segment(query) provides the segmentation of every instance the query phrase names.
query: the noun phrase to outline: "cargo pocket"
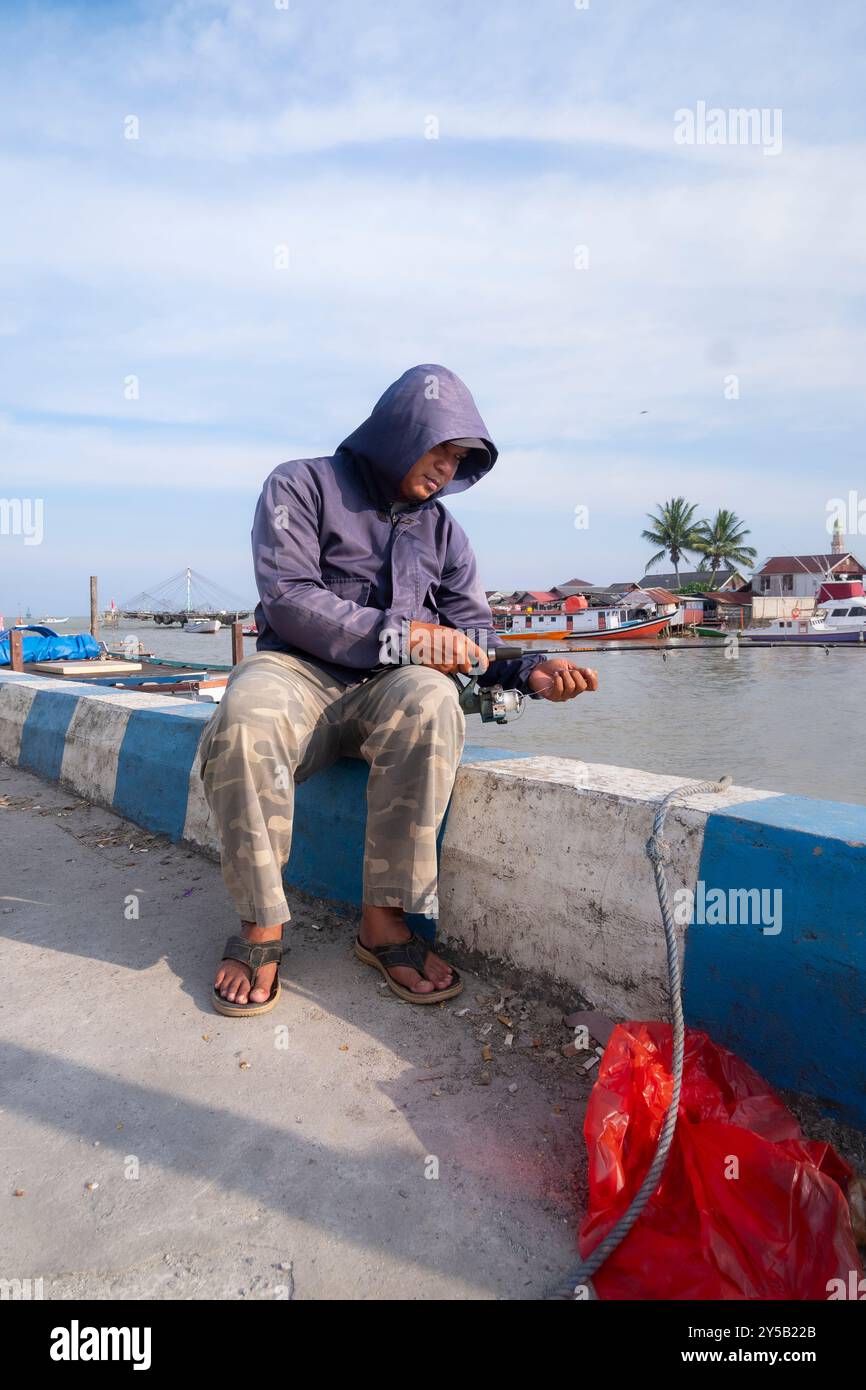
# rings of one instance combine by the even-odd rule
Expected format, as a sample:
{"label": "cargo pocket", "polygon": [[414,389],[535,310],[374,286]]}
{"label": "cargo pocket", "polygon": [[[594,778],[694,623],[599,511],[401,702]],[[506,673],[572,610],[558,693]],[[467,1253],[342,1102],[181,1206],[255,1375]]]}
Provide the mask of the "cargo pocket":
{"label": "cargo pocket", "polygon": [[363,579],[323,574],[322,579],[327,588],[338,597],[354,602],[362,606],[366,606],[372,589],[372,582]]}

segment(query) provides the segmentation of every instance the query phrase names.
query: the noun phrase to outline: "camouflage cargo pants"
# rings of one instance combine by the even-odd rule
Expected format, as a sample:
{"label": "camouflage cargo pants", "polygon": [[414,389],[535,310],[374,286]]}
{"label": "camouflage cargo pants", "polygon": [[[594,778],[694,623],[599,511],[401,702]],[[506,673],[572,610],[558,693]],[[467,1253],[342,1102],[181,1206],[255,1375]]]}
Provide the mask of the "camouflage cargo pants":
{"label": "camouflage cargo pants", "polygon": [[270,926],[290,919],[281,876],[291,848],[295,786],[343,756],[360,756],[369,764],[362,901],[437,916],[437,834],[450,797],[463,746],[465,727],[454,680],[418,664],[395,667],[350,688],[338,683],[312,661],[276,652],[256,652],[245,657],[232,671],[222,699],[201,739],[201,778],[218,835],[223,879],[241,919]]}

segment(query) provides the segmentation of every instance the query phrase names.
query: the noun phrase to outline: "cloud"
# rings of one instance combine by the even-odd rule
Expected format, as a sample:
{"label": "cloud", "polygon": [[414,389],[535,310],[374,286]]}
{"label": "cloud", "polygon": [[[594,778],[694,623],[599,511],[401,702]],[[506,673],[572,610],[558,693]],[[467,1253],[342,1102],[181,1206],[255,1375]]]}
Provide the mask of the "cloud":
{"label": "cloud", "polygon": [[[320,5],[296,0],[283,12],[268,4],[187,0],[139,7],[47,6],[0,18],[11,116],[0,144],[0,174],[6,195],[3,295],[5,459],[13,477],[47,488],[70,476],[105,487],[105,506],[147,477],[155,489],[255,487],[281,458],[330,450],[364,416],[384,385],[413,361],[444,360],[468,380],[502,452],[497,495],[460,502],[483,532],[486,505],[497,508],[502,554],[515,553],[519,521],[551,507],[557,536],[577,501],[590,502],[625,564],[640,511],[678,490],[761,517],[761,544],[787,550],[793,526],[816,525],[813,479],[829,461],[854,486],[864,421],[864,123],[847,56],[856,30],[857,7],[838,4],[815,31],[812,10],[798,1],[757,14],[743,2],[699,14],[642,0],[579,12],[560,0],[530,7],[508,0],[468,13],[463,2]],[[674,145],[673,111],[696,103],[783,107],[784,151],[772,160],[753,147]],[[123,120],[140,116],[140,140],[123,139]],[[439,118],[439,139],[424,139],[429,115]],[[288,269],[275,267],[275,247],[288,247]],[[138,399],[126,400],[125,384],[138,378]],[[738,400],[724,395],[736,376]]]}

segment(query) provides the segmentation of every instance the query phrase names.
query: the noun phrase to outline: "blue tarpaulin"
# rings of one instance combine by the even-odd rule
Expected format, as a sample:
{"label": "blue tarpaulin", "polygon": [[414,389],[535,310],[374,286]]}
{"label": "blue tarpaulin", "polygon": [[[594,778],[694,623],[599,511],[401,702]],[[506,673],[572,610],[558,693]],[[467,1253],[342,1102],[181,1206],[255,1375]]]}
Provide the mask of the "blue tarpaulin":
{"label": "blue tarpaulin", "polygon": [[[19,625],[18,630],[22,631],[22,652],[24,662],[97,658],[101,651],[101,644],[88,633],[60,635],[47,626],[35,625]],[[9,628],[0,632],[0,667],[10,665],[10,634],[14,629]]]}

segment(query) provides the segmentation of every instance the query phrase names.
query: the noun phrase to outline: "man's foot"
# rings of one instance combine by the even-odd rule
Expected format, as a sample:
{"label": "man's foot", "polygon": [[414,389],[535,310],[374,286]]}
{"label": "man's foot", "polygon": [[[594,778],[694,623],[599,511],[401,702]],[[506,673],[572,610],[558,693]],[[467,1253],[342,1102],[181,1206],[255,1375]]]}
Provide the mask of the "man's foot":
{"label": "man's foot", "polygon": [[[250,991],[251,973],[250,967],[232,959],[223,959],[213,985],[223,999],[240,1005],[264,1003],[269,999],[278,967],[276,963],[265,964],[258,969],[255,988]],[[263,927],[241,920],[241,933],[247,940],[257,943],[280,940],[282,933],[282,925]]]}
{"label": "man's foot", "polygon": [[[385,945],[407,941],[413,936],[405,922],[402,909],[368,905],[363,905],[358,936],[361,944],[368,949]],[[407,966],[386,967],[391,978],[406,989],[419,994],[431,993],[448,988],[454,980],[452,968],[430,950],[425,960],[423,977],[417,970]]]}

